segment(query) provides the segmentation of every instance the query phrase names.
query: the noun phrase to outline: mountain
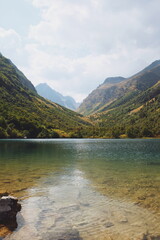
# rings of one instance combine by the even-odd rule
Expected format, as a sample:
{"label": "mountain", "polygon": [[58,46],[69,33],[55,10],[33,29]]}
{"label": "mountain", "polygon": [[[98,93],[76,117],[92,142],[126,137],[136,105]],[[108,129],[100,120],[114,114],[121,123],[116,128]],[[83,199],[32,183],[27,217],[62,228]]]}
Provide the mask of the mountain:
{"label": "mountain", "polygon": [[147,137],[160,136],[160,61],[156,61],[144,69],[142,71],[127,79],[122,79],[122,81],[118,83],[111,83],[106,81],[95,90],[87,97],[79,108],[79,112],[86,114],[90,114],[90,120],[95,123],[100,127],[99,137],[140,137]]}
{"label": "mountain", "polygon": [[140,72],[129,78],[117,77],[111,78],[107,78],[102,85],[101,85],[90,94],[89,95],[83,102],[80,106],[78,110],[79,113],[86,115],[92,114],[104,111],[108,109],[112,106],[116,104],[115,102],[120,100],[120,98],[122,102],[127,101],[134,96],[137,95],[151,87],[159,81],[160,73],[160,62],[159,60],[154,62]]}
{"label": "mountain", "polygon": [[43,97],[53,102],[60,104],[60,105],[70,109],[73,110],[75,110],[79,105],[79,104],[75,102],[75,101],[72,97],[68,96],[64,96],[58,92],[53,89],[45,83],[42,83],[38,85],[37,84],[36,89],[38,94]]}
{"label": "mountain", "polygon": [[15,65],[11,61],[0,54],[0,138],[39,138],[46,137],[50,138],[55,137],[77,137],[77,136],[81,137],[80,130],[84,132],[84,137],[88,130],[88,128],[92,126],[90,122],[81,115],[63,107],[55,103],[49,101],[38,95],[33,85]]}
{"label": "mountain", "polygon": [[114,84],[119,83],[125,80],[125,78],[120,76],[116,77],[112,77],[106,78],[103,84],[101,85],[108,84]]}
{"label": "mountain", "polygon": [[[24,86],[23,87],[27,88],[32,91],[36,93],[36,90],[32,83],[28,80],[25,76],[10,60],[6,58],[0,53],[0,73],[2,73],[4,78],[8,79],[9,83],[10,82],[11,87],[12,85],[12,79],[16,85],[20,84]],[[5,85],[5,82],[3,78],[3,82]],[[1,82],[0,82],[1,85],[3,83]]]}
{"label": "mountain", "polygon": [[134,92],[125,95],[117,100],[111,104],[107,106],[107,108],[100,112],[90,115],[90,120],[95,123],[99,126],[99,137],[112,138],[123,138],[127,137],[131,138],[154,137],[160,137],[160,79],[158,82],[148,89],[137,94]]}
{"label": "mountain", "polygon": [[124,81],[126,79],[122,77],[111,77],[113,78],[108,78],[104,81],[105,82],[98,87],[98,88],[93,91],[89,95],[83,102],[79,107],[77,111],[82,114],[85,115],[93,114],[94,113],[98,111],[105,106],[106,106],[116,99],[117,98],[121,96],[122,92],[121,90],[117,88],[117,85]]}
{"label": "mountain", "polygon": [[[121,77],[111,78],[106,79],[103,84],[93,91],[83,103],[87,105],[88,109],[84,105],[84,112],[93,113],[85,117],[56,103],[50,101],[37,94],[36,90],[32,84],[24,75],[11,61],[0,54],[0,138],[44,138],[67,137],[108,138],[122,138],[127,137],[131,138],[154,137],[160,137],[160,61],[155,62],[140,72],[129,78],[125,79]],[[90,104],[87,103],[89,98]]]}

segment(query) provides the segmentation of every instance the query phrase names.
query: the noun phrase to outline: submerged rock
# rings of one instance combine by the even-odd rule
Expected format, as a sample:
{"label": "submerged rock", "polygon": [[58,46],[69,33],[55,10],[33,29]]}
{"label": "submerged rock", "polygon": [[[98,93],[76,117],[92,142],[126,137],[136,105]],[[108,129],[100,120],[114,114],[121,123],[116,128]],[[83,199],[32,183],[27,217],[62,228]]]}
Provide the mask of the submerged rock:
{"label": "submerged rock", "polygon": [[113,226],[115,225],[111,222],[107,222],[106,224],[105,222],[105,227],[108,228],[112,227]]}
{"label": "submerged rock", "polygon": [[12,196],[6,195],[0,198],[0,224],[4,225],[10,229],[12,231],[17,227],[17,223],[16,219],[17,211],[18,213],[21,209],[21,205],[18,203],[18,199]]}
{"label": "submerged rock", "polygon": [[141,240],[160,240],[160,236],[153,236],[148,233],[146,234],[142,234],[142,235],[140,239]]}
{"label": "submerged rock", "polygon": [[59,232],[56,234],[55,232],[49,236],[45,236],[47,235],[43,236],[46,238],[44,239],[51,240],[83,240],[80,236],[78,230],[74,229],[69,229],[67,230],[62,231],[64,232]]}

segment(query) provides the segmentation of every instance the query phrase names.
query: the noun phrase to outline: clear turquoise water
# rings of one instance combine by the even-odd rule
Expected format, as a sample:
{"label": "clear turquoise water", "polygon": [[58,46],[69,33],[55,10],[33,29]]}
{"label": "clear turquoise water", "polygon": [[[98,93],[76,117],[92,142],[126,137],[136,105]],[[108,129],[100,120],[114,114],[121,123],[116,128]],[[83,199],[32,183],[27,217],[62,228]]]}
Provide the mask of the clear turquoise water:
{"label": "clear turquoise water", "polygon": [[18,217],[18,229],[5,239],[57,239],[61,238],[65,239],[69,239],[70,232],[84,239],[133,239],[143,239],[143,234],[149,234],[153,236],[160,236],[159,224],[160,220],[159,216],[160,212],[160,139],[150,139],[142,140],[138,139],[130,140],[72,139],[60,139],[56,140],[0,140],[0,192],[8,192],[20,199],[22,206],[22,210]]}

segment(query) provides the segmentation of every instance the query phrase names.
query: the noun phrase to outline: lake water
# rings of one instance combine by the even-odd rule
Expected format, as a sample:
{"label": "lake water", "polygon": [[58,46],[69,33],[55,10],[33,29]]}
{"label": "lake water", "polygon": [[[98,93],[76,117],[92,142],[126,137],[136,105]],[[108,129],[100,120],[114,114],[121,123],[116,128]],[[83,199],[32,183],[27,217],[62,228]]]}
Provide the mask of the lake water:
{"label": "lake water", "polygon": [[0,239],[11,240],[88,240],[160,240],[160,139],[132,140],[112,140],[90,139],[59,139],[57,140],[0,140],[0,192],[7,192],[14,196],[18,197],[22,206],[22,210],[17,217],[18,227],[12,232],[4,226],[0,226]]}

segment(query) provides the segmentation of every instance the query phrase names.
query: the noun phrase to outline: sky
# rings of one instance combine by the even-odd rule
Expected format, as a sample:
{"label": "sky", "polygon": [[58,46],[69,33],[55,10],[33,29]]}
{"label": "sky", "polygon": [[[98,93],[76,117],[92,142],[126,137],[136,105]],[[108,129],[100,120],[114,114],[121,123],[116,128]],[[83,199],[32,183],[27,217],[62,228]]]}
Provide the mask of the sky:
{"label": "sky", "polygon": [[73,97],[78,101],[82,101],[89,93],[103,83],[106,78],[117,76],[129,77],[142,69],[154,61],[160,58],[160,0],[59,0],[0,0],[0,52],[6,57],[11,59],[14,64],[18,67],[35,86],[41,83],[46,83],[54,89],[64,95],[69,95]]}

